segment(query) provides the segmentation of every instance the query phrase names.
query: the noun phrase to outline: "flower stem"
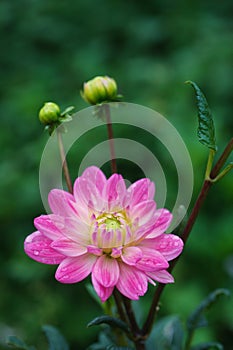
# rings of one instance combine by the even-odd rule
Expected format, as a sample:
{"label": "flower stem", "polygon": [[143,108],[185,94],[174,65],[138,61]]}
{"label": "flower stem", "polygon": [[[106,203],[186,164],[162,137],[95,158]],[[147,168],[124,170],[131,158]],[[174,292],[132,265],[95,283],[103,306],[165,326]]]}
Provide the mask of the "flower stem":
{"label": "flower stem", "polygon": [[112,173],[117,173],[116,157],[115,153],[114,142],[113,130],[112,126],[110,110],[110,106],[107,104],[104,105],[107,127],[109,143],[111,159],[111,167]]}
{"label": "flower stem", "polygon": [[[216,178],[220,170],[225,163],[227,159],[232,151],[233,147],[233,139],[231,139],[225,148],[222,154],[214,167],[210,173],[209,178],[205,179],[202,186],[196,201],[190,215],[186,225],[182,233],[181,237],[185,245],[187,241],[194,224],[207,195],[210,188],[214,183],[212,180]],[[151,330],[154,320],[155,316],[159,309],[159,301],[164,289],[167,284],[159,284],[155,292],[149,312],[146,320],[143,327],[142,332],[143,336],[146,337],[148,336]],[[169,272],[171,272],[179,259],[178,257],[172,261],[169,268]],[[212,161],[213,161],[212,156],[214,155],[213,153],[209,155],[207,166],[207,169]]]}
{"label": "flower stem", "polygon": [[68,190],[71,193],[73,193],[73,189],[71,180],[70,176],[67,162],[65,152],[63,143],[62,138],[62,134],[58,127],[56,130],[57,131],[57,135],[59,148],[62,165],[64,175]]}

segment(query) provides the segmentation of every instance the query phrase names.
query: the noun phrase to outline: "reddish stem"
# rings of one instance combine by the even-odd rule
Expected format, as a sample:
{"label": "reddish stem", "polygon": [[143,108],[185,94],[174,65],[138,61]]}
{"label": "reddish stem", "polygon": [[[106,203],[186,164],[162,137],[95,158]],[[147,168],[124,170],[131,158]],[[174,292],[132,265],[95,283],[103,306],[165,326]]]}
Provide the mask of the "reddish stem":
{"label": "reddish stem", "polygon": [[115,151],[114,144],[114,138],[112,125],[110,111],[110,107],[107,103],[105,106],[104,104],[105,109],[106,119],[108,135],[110,151],[111,159],[111,167],[112,173],[117,173],[117,168]]}

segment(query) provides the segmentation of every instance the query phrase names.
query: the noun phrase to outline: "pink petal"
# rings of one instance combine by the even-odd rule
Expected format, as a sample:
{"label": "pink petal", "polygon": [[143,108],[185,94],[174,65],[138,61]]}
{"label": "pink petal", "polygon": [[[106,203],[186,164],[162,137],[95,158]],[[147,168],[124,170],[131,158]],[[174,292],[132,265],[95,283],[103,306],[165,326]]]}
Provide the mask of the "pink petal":
{"label": "pink petal", "polygon": [[153,200],[149,200],[149,201],[142,202],[134,206],[129,212],[129,214],[131,219],[134,220],[138,219],[138,222],[139,226],[146,224],[154,217],[154,214],[156,209],[156,205],[154,201]]}
{"label": "pink petal", "polygon": [[107,287],[111,287],[115,286],[118,280],[119,276],[119,268],[117,260],[113,258],[109,257],[105,255],[102,255],[102,256],[98,258],[93,268],[92,275],[93,273],[96,279],[102,286]]}
{"label": "pink petal", "polygon": [[87,252],[87,248],[78,244],[78,243],[71,240],[64,238],[62,238],[52,242],[51,247],[57,251],[67,256],[72,257],[79,256],[84,254]]}
{"label": "pink petal", "polygon": [[36,261],[46,264],[57,264],[61,263],[64,259],[66,257],[55,250],[50,246],[52,241],[44,236],[40,232],[36,231],[30,235],[25,239],[24,246],[25,253],[30,257]]}
{"label": "pink petal", "polygon": [[66,218],[64,219],[64,223],[65,227],[62,230],[63,235],[67,238],[76,242],[84,246],[90,243],[90,239],[89,235],[90,227],[83,222],[77,218],[76,219],[69,217],[71,218]]}
{"label": "pink petal", "polygon": [[74,196],[69,193],[65,191],[58,189],[54,189],[52,190],[51,190],[48,196],[48,202],[51,209],[53,213],[58,215],[65,216],[69,216],[77,214],[72,204],[73,202],[74,204]]}
{"label": "pink petal", "polygon": [[178,236],[171,234],[161,234],[160,236],[153,239],[146,239],[140,243],[144,246],[150,247],[160,252],[168,261],[173,259],[177,257],[182,252],[183,248],[183,241]]}
{"label": "pink petal", "polygon": [[61,229],[64,228],[64,221],[62,217],[58,215],[52,214],[48,215],[42,215],[39,217],[35,218],[34,223],[35,227],[48,238],[52,240],[54,240],[62,237]]}
{"label": "pink petal", "polygon": [[168,267],[169,265],[167,261],[160,252],[156,251],[156,250],[140,246],[142,253],[143,257],[136,263],[136,267],[141,270],[146,271],[154,271],[164,269]]}
{"label": "pink petal", "polygon": [[166,209],[157,209],[154,216],[155,223],[152,232],[146,237],[149,238],[153,238],[159,236],[160,234],[165,232],[169,226],[172,220],[172,214]]}
{"label": "pink petal", "polygon": [[164,284],[169,283],[174,283],[174,279],[172,275],[168,272],[165,270],[161,270],[159,271],[151,272],[147,272],[148,277],[152,278],[152,279]]}
{"label": "pink petal", "polygon": [[128,265],[135,265],[142,257],[142,252],[140,248],[136,247],[127,247],[123,249],[123,252],[121,257],[124,262]]}
{"label": "pink petal", "polygon": [[74,184],[74,196],[76,201],[79,205],[83,205],[88,208],[88,207],[92,209],[92,210],[101,211],[103,208],[104,204],[99,191],[97,187],[93,182],[88,180],[84,177],[80,177],[78,178],[77,178]]}
{"label": "pink petal", "polygon": [[87,249],[88,252],[97,256],[101,256],[103,253],[102,249],[97,247],[93,245],[89,245],[88,244]]}
{"label": "pink petal", "polygon": [[119,207],[122,207],[123,202],[126,195],[126,188],[124,180],[121,175],[117,174],[113,174],[107,181],[107,182],[103,191],[103,196],[105,200],[107,203],[108,210],[111,211]]}
{"label": "pink petal", "polygon": [[149,180],[148,178],[144,178],[137,181],[130,186],[127,191],[129,193],[130,197],[130,206],[132,207],[138,204],[143,201],[153,200],[154,195],[155,191],[154,183]]}
{"label": "pink petal", "polygon": [[82,280],[88,276],[91,272],[94,264],[97,258],[93,255],[87,254],[76,257],[69,257],[63,260],[59,266],[56,272],[55,277],[59,282],[64,283],[76,283]]}
{"label": "pink petal", "polygon": [[86,168],[82,175],[82,178],[84,178],[89,181],[94,182],[92,183],[96,186],[100,193],[102,193],[102,191],[106,183],[106,178],[104,174],[98,167],[94,166],[89,166],[91,167]]}
{"label": "pink petal", "polygon": [[92,275],[92,282],[95,290],[97,294],[100,298],[102,302],[105,302],[111,295],[113,291],[114,287],[105,287],[100,284],[95,277],[93,273]]}
{"label": "pink petal", "polygon": [[146,292],[148,287],[147,276],[143,272],[138,270],[134,267],[119,262],[120,272],[120,276],[119,278],[116,286],[119,291],[125,296],[132,300],[138,300],[140,296],[144,295]]}

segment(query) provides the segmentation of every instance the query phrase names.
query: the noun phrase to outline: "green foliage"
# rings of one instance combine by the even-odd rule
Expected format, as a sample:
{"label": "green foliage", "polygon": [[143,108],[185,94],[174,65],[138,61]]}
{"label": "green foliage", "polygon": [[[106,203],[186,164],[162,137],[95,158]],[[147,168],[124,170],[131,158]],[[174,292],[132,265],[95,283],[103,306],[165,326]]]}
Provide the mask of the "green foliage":
{"label": "green foliage", "polygon": [[222,350],[224,349],[222,345],[218,343],[214,342],[210,342],[208,343],[202,344],[192,347],[191,350]]}
{"label": "green foliage", "polygon": [[156,322],[154,326],[151,334],[149,338],[146,343],[146,347],[148,350],[152,349],[157,350],[178,350],[182,349],[183,340],[184,334],[183,328],[179,317],[175,316],[168,316]]}
{"label": "green foliage", "polygon": [[213,149],[215,152],[217,149],[215,137],[215,131],[214,124],[211,112],[206,99],[204,95],[200,89],[197,84],[191,81],[187,81],[186,83],[190,84],[194,89],[195,91],[196,99],[198,110],[198,121],[199,123],[198,130],[197,134],[200,142],[209,148]]}
{"label": "green foliage", "polygon": [[54,327],[50,325],[44,325],[42,328],[48,340],[49,344],[49,350],[69,350],[69,347],[65,339],[61,333]]}
{"label": "green foliage", "polygon": [[103,316],[99,316],[94,319],[90,322],[88,323],[87,327],[90,327],[96,325],[107,324],[110,326],[115,328],[115,327],[120,329],[127,333],[129,333],[129,329],[126,323],[122,321],[119,319],[112,317],[104,315]]}
{"label": "green foliage", "polygon": [[26,345],[23,341],[15,336],[10,336],[8,339],[7,344],[8,346],[17,350],[35,350],[35,347]]}
{"label": "green foliage", "polygon": [[[0,264],[1,285],[0,296],[0,339],[9,334],[19,334],[30,344],[38,344],[38,349],[46,349],[45,339],[41,335],[41,324],[53,324],[65,334],[72,350],[84,349],[96,339],[98,327],[86,328],[87,322],[99,314],[99,306],[93,302],[82,283],[70,286],[60,284],[54,280],[55,268],[33,262],[23,253],[23,243],[25,236],[34,231],[33,218],[44,213],[39,191],[38,170],[42,153],[48,137],[38,119],[38,111],[46,100],[57,101],[63,110],[68,105],[74,105],[77,111],[87,106],[80,96],[79,91],[83,82],[95,76],[108,74],[116,79],[125,101],[142,104],[150,107],[165,115],[181,134],[191,155],[196,175],[195,179],[194,198],[202,179],[202,174],[206,161],[206,154],[195,138],[195,110],[189,93],[182,83],[189,78],[203,88],[214,113],[218,147],[222,149],[232,134],[232,43],[231,12],[232,2],[228,0],[220,3],[216,0],[185,2],[151,1],[98,0],[62,1],[49,0],[31,1],[25,0],[17,1],[1,0],[0,5],[1,48],[0,63],[0,141],[1,153],[0,176],[1,191],[0,202],[1,241]],[[178,312],[184,320],[195,305],[211,290],[219,286],[232,289],[232,200],[233,184],[230,176],[226,176],[209,195],[200,217],[196,223],[188,245],[175,271],[175,285],[169,286],[162,300],[160,316]],[[201,334],[197,333],[195,339],[198,343],[220,338],[226,350],[232,350],[233,300],[226,304],[211,310],[212,328],[204,328]],[[77,170],[82,158],[97,142],[105,139],[105,132],[95,131],[82,137],[69,156],[69,163],[73,168],[73,180],[77,175]],[[168,185],[168,199],[165,205],[171,210],[175,197],[176,181],[175,170],[167,157],[163,155],[160,160],[165,166]],[[157,158],[160,146],[146,135],[136,132],[117,130],[116,137],[131,137],[151,147]],[[119,168],[127,178],[135,179],[141,171],[136,166],[119,160]],[[153,287],[141,302],[143,310],[147,310]],[[106,163],[104,170],[109,173],[109,167]]]}
{"label": "green foliage", "polygon": [[196,328],[202,327],[207,325],[207,321],[204,317],[203,313],[216,303],[219,298],[220,297],[226,295],[224,296],[229,296],[230,294],[229,290],[223,289],[218,289],[208,295],[206,299],[203,300],[200,304],[189,317],[187,323],[187,328],[189,332],[193,332]]}
{"label": "green foliage", "polygon": [[[221,296],[229,296],[230,294],[229,290],[223,289],[217,289],[206,297],[190,315],[187,321],[187,329],[186,350],[190,348],[194,333],[198,328],[207,326],[209,324],[208,323],[204,315],[204,311],[205,312],[211,308],[218,300]],[[221,344],[215,343],[207,343],[205,344],[199,345],[200,347],[201,348],[197,347],[197,350],[200,349],[208,349],[214,346],[215,346],[218,350],[220,345],[220,350],[221,350]]]}

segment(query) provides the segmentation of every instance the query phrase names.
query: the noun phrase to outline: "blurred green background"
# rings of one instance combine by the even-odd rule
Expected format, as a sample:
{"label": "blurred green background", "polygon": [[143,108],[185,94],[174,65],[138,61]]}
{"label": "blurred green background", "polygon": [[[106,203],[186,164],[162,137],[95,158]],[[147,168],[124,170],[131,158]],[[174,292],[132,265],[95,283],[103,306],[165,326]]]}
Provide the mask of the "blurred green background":
{"label": "blurred green background", "polygon": [[[0,64],[0,118],[1,122],[0,135],[1,153],[0,176],[1,191],[0,300],[0,331],[1,345],[7,335],[14,334],[24,338],[29,344],[36,344],[39,349],[46,349],[45,341],[41,331],[41,324],[52,324],[58,327],[69,341],[72,349],[84,349],[95,340],[98,329],[87,329],[85,325],[101,311],[88,294],[84,282],[76,285],[61,285],[53,278],[55,267],[42,265],[31,260],[23,253],[23,242],[26,236],[34,230],[33,218],[44,213],[39,191],[38,174],[40,158],[48,138],[37,118],[38,111],[45,101],[55,101],[63,108],[73,104],[79,110],[87,106],[79,94],[82,83],[96,75],[109,75],[116,79],[125,101],[141,104],[159,111],[175,126],[182,136],[190,152],[195,172],[194,199],[201,184],[208,152],[196,139],[197,122],[193,90],[183,82],[188,79],[197,82],[206,95],[215,117],[218,144],[220,153],[232,135],[232,70],[233,54],[232,1],[203,0],[189,1],[147,0],[143,1],[103,0],[60,1],[50,0],[2,0],[0,4],[1,47]],[[232,289],[233,281],[232,197],[233,186],[231,174],[212,188],[181,260],[175,271],[176,283],[166,288],[162,301],[161,316],[171,313],[180,314],[182,321],[208,293],[219,287]],[[233,335],[233,297],[220,301],[209,314],[210,328],[198,331],[196,340],[218,340],[224,344],[226,350],[232,349]],[[94,142],[95,133],[80,139],[80,154],[85,154]],[[147,308],[152,288],[142,302]],[[133,164],[128,164],[129,173],[133,174]],[[101,131],[102,139],[106,138],[105,132]],[[75,158],[69,159],[77,167]],[[146,134],[144,138],[145,146],[148,139]]]}

